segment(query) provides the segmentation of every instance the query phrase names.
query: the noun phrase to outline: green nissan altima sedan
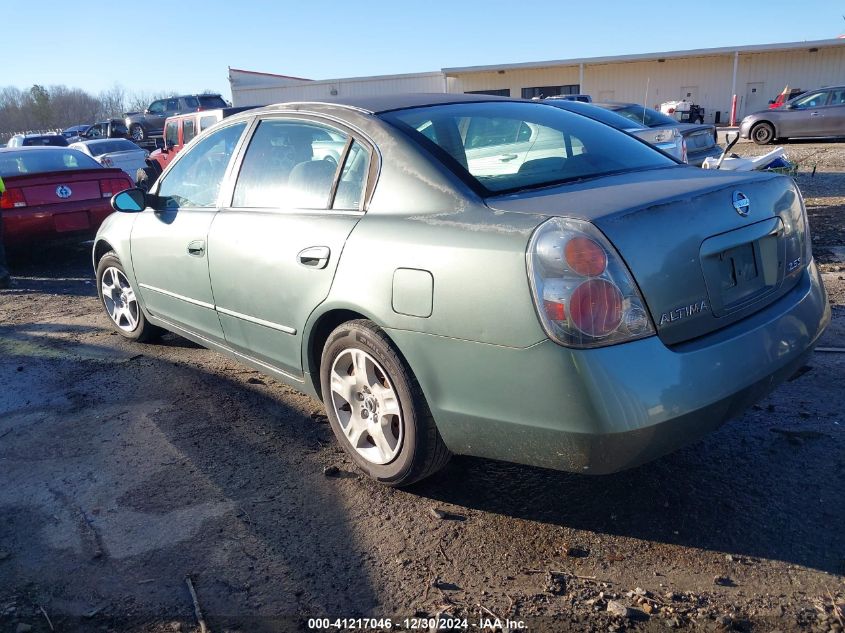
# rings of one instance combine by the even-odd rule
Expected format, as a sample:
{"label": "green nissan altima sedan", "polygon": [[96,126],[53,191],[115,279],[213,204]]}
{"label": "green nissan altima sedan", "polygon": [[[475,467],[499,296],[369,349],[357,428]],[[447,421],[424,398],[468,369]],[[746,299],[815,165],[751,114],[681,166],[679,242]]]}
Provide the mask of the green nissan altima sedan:
{"label": "green nissan altima sedan", "polygon": [[805,363],[831,315],[813,257],[803,199],[791,178],[772,174],[708,171],[682,165],[638,139],[580,115],[540,103],[470,95],[405,95],[310,103],[291,103],[243,112],[208,129],[179,154],[148,193],[131,189],[112,198],[114,209],[96,236],[93,254],[100,299],[115,330],[129,339],[145,341],[166,329],[239,360],[321,400],[339,442],[363,471],[383,484],[407,485],[439,470],[452,454],[467,454],[582,473],[607,473],[641,464],[699,438],[757,400]]}

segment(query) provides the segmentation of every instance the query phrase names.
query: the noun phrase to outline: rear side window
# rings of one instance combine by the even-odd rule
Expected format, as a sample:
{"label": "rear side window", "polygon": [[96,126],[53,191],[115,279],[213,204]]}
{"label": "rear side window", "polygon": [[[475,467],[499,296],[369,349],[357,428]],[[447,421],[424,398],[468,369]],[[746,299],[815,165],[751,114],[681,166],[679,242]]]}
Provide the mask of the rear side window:
{"label": "rear side window", "polygon": [[51,149],[49,150],[24,150],[13,152],[0,152],[0,177],[6,178],[19,175],[34,174],[56,171],[66,171],[78,169],[103,168],[93,159],[82,152],[72,149]]}
{"label": "rear side window", "polygon": [[165,141],[166,145],[173,146],[178,145],[178,121],[170,121],[166,124],[165,131]]}
{"label": "rear side window", "polygon": [[351,146],[350,150],[343,167],[338,184],[334,202],[331,208],[339,210],[358,210],[362,209],[363,196],[370,160],[369,151],[362,145],[355,140]]}
{"label": "rear side window", "polygon": [[196,135],[194,119],[184,119],[183,122],[183,127],[182,131],[183,137],[183,144],[189,143]]}
{"label": "rear side window", "polygon": [[251,140],[240,169],[233,200],[233,207],[256,208],[288,208],[327,209],[337,169],[337,158],[345,148],[347,137],[333,130],[329,137],[337,140],[325,141],[327,129],[319,125],[300,121],[278,120],[262,120]]}
{"label": "rear side window", "polygon": [[215,131],[187,150],[180,153],[170,170],[162,180],[158,193],[161,208],[170,209],[189,207],[198,207],[203,208],[216,206],[219,188],[234,150],[247,124],[242,122]]}
{"label": "rear side window", "polygon": [[195,97],[191,96],[189,96],[184,98],[185,105],[189,108],[195,108],[199,107],[199,105],[198,101]]}

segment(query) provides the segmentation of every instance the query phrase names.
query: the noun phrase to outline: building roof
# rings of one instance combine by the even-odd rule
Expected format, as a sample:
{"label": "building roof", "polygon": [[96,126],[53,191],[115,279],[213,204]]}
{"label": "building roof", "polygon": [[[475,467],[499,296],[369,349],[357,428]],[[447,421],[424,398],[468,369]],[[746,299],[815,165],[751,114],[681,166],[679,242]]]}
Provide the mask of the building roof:
{"label": "building roof", "polygon": [[357,110],[373,114],[409,108],[467,102],[500,101],[509,101],[509,98],[486,95],[451,93],[398,93],[400,94],[348,97],[330,97],[316,101],[298,101],[279,103],[267,108],[272,110],[281,109],[289,109],[295,107],[306,107],[310,105],[333,105]]}
{"label": "building roof", "polygon": [[229,72],[235,72],[253,75],[272,77],[295,80],[300,81],[307,82],[312,81],[311,79],[299,77],[280,74],[263,72],[247,70],[229,67]]}
{"label": "building roof", "polygon": [[827,47],[845,46],[845,40],[839,38],[822,40],[713,48],[635,54],[597,57],[565,59],[543,61],[476,66],[443,68],[442,72],[448,76],[471,73],[491,72],[513,70],[523,70],[543,68],[558,66],[576,66],[582,64],[596,64],[617,63],[693,57],[731,55],[735,53],[759,53],[801,49],[815,49]]}

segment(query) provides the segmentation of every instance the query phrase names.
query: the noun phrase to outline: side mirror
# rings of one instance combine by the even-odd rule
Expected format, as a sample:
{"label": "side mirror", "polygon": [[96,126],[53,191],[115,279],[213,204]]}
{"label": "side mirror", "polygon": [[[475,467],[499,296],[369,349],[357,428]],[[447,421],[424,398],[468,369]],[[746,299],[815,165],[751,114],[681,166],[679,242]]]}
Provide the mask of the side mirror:
{"label": "side mirror", "polygon": [[121,192],[112,197],[111,201],[111,205],[113,209],[119,212],[132,213],[142,212],[146,206],[146,195],[141,189],[133,188]]}
{"label": "side mirror", "polygon": [[149,108],[145,108],[143,112],[146,115],[151,113],[150,109]]}
{"label": "side mirror", "polygon": [[795,109],[795,106],[796,105],[787,103],[783,107],[784,109],[791,110]]}

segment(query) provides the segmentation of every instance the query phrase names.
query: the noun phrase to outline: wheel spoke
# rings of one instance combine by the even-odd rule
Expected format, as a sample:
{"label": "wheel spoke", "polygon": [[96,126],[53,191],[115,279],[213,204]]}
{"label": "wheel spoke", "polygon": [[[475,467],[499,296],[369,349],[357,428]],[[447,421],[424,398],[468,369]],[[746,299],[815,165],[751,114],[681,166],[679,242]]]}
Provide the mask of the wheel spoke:
{"label": "wheel spoke", "polygon": [[332,370],[331,375],[331,386],[332,392],[339,396],[347,403],[351,406],[354,404],[355,384],[355,380],[353,376],[341,376],[336,370]]}
{"label": "wheel spoke", "polygon": [[389,433],[390,424],[388,421],[386,430],[384,424],[379,424],[370,429],[369,434],[380,454],[382,460],[388,460],[394,452],[396,439],[388,438],[386,433]]}

